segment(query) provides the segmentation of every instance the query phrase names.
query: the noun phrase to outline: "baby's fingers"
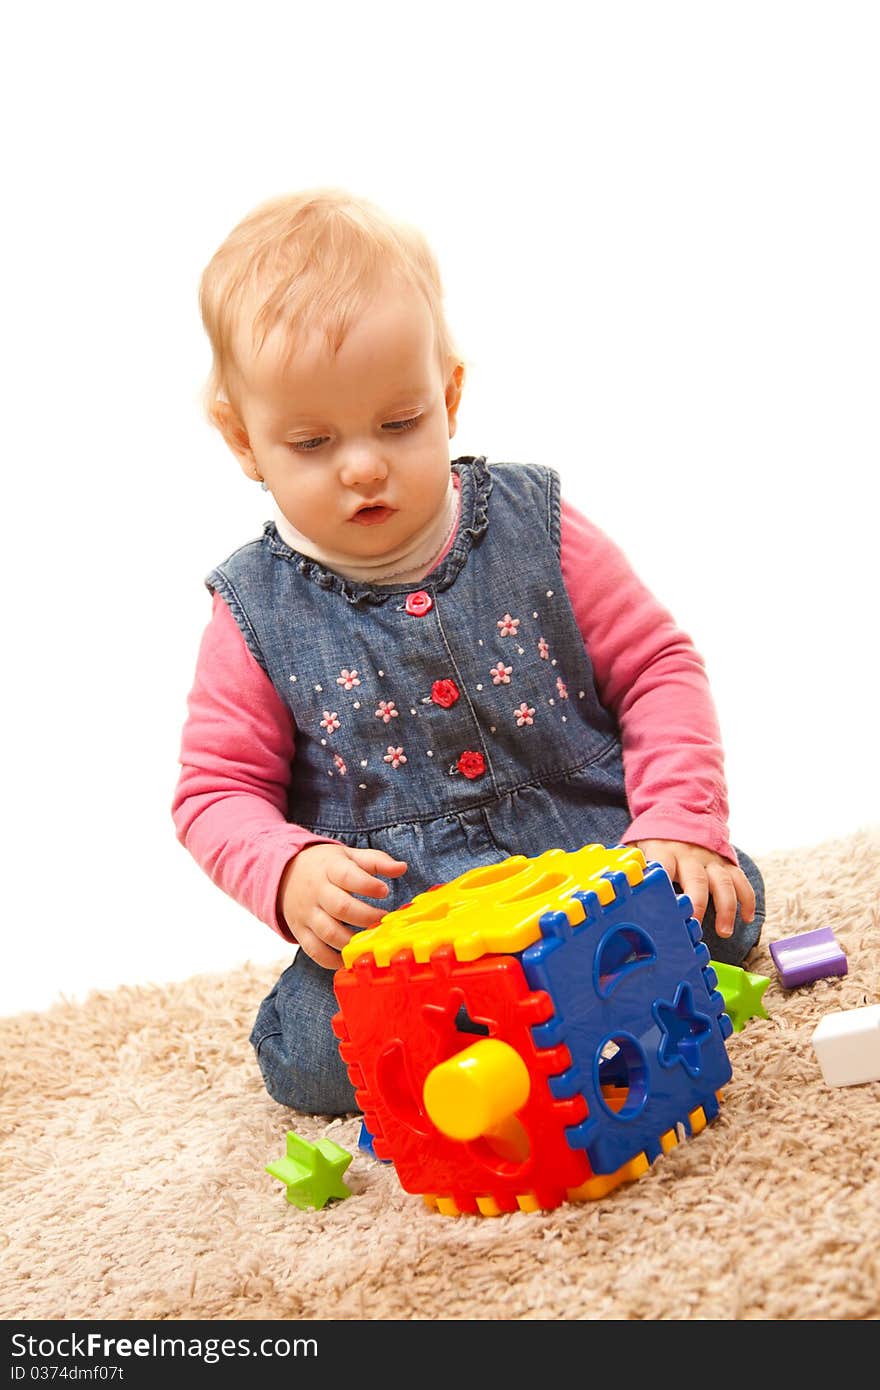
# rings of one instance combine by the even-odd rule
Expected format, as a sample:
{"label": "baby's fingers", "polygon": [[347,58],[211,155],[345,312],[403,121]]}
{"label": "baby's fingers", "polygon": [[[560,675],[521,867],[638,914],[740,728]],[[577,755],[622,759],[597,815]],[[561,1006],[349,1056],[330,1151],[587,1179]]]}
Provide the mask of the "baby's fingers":
{"label": "baby's fingers", "polygon": [[719,937],[728,938],[733,932],[738,900],[732,871],[726,866],[711,864],[708,869],[715,912],[715,931]]}
{"label": "baby's fingers", "polygon": [[[326,891],[322,894],[321,905],[326,912],[340,923],[361,928],[371,927],[377,924],[382,915],[382,910],[370,903],[365,902],[329,882]],[[387,887],[379,880],[374,880],[365,875],[367,882],[378,885],[371,890],[365,888],[357,890],[372,897],[383,896],[388,892]]]}
{"label": "baby's fingers", "polygon": [[[388,886],[381,878],[377,877],[352,859],[346,859],[334,864],[329,876],[329,884],[346,894],[358,894],[362,896],[381,899],[387,897],[389,890]],[[332,906],[325,904],[330,911],[335,910]]]}
{"label": "baby's fingers", "polygon": [[709,880],[706,869],[702,864],[690,863],[681,865],[678,872],[682,890],[691,900],[694,916],[698,921],[702,922],[708,902],[710,887]]}
{"label": "baby's fingers", "polygon": [[310,916],[308,925],[302,924],[295,932],[296,939],[304,951],[318,964],[325,968],[332,970],[338,969],[342,963],[341,950],[354,933],[319,906],[316,906]]}
{"label": "baby's fingers", "polygon": [[364,869],[373,874],[380,874],[390,877],[398,877],[407,871],[407,862],[398,860],[382,850],[353,848],[348,851],[350,859]]}
{"label": "baby's fingers", "polygon": [[737,898],[740,906],[743,919],[747,924],[754,920],[757,904],[755,890],[742,869],[736,868],[733,874]]}

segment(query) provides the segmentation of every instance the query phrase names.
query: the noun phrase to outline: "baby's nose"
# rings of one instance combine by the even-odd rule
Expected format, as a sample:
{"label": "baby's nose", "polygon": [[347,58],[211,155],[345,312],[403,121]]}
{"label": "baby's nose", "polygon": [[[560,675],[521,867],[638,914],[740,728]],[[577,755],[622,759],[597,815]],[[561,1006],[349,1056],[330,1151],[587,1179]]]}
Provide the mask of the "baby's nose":
{"label": "baby's nose", "polygon": [[380,449],[374,445],[366,443],[362,445],[352,444],[346,449],[342,464],[340,477],[346,486],[357,486],[376,481],[383,481],[387,475],[388,469]]}

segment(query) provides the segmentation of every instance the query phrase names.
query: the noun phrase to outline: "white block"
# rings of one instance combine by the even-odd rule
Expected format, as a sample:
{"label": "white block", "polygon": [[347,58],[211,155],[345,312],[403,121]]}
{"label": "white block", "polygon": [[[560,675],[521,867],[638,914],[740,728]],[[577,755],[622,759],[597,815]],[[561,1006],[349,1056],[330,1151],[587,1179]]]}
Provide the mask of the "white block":
{"label": "white block", "polygon": [[826,1084],[830,1086],[844,1086],[880,1080],[880,1004],[850,1010],[827,1013],[819,1022],[812,1035],[812,1043]]}

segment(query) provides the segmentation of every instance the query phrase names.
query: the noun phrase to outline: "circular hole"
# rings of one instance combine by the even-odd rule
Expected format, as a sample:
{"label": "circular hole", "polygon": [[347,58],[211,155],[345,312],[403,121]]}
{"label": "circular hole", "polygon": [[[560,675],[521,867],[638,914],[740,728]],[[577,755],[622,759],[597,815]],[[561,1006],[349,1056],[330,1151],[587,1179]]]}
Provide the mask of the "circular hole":
{"label": "circular hole", "polygon": [[642,1048],[632,1034],[609,1034],[597,1050],[595,1062],[596,1089],[603,1107],[608,1114],[621,1121],[631,1120],[641,1112],[647,1100],[648,1090],[648,1068]]}
{"label": "circular hole", "polygon": [[525,901],[533,897],[543,894],[549,894],[560,888],[568,881],[569,875],[563,872],[547,872],[542,875],[534,883],[528,884],[516,893],[502,899],[503,902],[510,902]]}

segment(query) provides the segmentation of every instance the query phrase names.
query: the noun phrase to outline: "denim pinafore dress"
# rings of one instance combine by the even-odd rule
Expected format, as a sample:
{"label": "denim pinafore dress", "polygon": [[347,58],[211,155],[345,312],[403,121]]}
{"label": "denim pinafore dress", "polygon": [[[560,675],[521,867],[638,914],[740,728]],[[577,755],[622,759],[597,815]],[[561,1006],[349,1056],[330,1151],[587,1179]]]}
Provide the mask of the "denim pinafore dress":
{"label": "denim pinafore dress", "polygon": [[454,544],[436,569],[417,585],[377,587],[350,582],[291,549],[268,521],[261,538],[239,549],[207,578],[235,616],[249,648],[290,710],[296,729],[288,808],[290,820],[351,846],[380,848],[409,863],[408,874],[390,884],[389,910],[431,885],[446,881],[469,868],[514,854],[537,855],[550,848],[575,849],[588,842],[616,843],[629,822],[618,728],[597,697],[592,669],[563,584],[559,558],[560,496],[556,472],[537,465],[488,465],[483,458],[461,458],[453,464],[460,486],[460,520]]}

